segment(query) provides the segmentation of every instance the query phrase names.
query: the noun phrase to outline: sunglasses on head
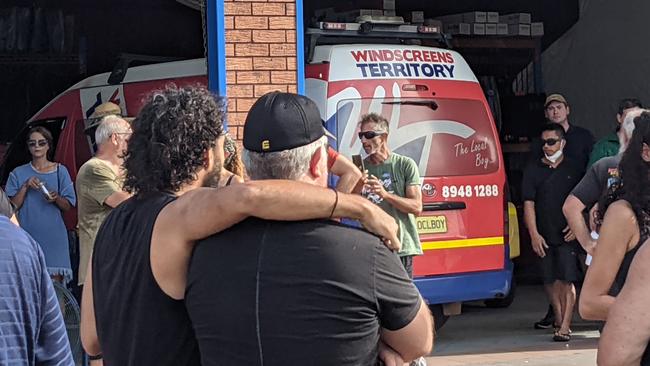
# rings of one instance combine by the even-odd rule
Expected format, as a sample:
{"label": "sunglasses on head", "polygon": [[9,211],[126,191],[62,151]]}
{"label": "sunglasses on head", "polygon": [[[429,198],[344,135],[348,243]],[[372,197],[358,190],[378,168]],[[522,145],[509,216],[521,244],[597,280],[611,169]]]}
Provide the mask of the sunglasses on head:
{"label": "sunglasses on head", "polygon": [[29,140],[27,141],[27,145],[30,147],[37,147],[35,146],[41,147],[45,146],[48,144],[47,140],[43,139],[39,140]]}
{"label": "sunglasses on head", "polygon": [[560,139],[550,138],[548,139],[543,140],[543,143],[544,145],[553,146],[560,141]]}
{"label": "sunglasses on head", "polygon": [[367,139],[371,139],[381,135],[385,134],[385,132],[379,131],[368,131],[364,132],[360,132],[358,133],[359,139],[362,139],[364,137]]}

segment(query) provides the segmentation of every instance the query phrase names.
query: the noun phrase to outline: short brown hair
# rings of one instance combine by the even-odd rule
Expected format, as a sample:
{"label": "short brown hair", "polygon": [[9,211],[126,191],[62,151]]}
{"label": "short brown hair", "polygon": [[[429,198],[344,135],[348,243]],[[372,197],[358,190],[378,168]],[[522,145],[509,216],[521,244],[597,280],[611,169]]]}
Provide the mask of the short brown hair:
{"label": "short brown hair", "polygon": [[380,115],[376,113],[371,113],[363,115],[359,123],[359,127],[363,126],[364,124],[372,122],[377,124],[381,129],[387,133],[389,133],[389,123],[387,119],[381,115]]}

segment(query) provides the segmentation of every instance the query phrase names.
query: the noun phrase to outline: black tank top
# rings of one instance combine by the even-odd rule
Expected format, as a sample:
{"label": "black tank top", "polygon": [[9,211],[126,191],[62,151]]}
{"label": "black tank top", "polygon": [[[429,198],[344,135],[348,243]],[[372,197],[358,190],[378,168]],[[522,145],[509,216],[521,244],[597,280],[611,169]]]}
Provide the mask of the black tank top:
{"label": "black tank top", "polygon": [[647,236],[641,236],[639,241],[635,247],[625,253],[623,260],[612,285],[609,292],[610,296],[617,296],[620,292],[624,285],[628,274],[631,263],[638,250],[648,237]]}
{"label": "black tank top", "polygon": [[[647,235],[640,237],[638,244],[633,248],[626,252],[618,272],[610,290],[609,293],[612,296],[618,296],[624,285],[633,259],[641,246],[648,239]],[[644,353],[641,361],[640,366],[650,366],[650,347],[647,347]]]}
{"label": "black tank top", "polygon": [[197,342],[183,301],[173,300],[161,290],[154,279],[150,263],[150,245],[154,223],[161,209],[177,197],[164,193],[155,193],[145,197],[137,196],[126,201],[111,212],[99,230],[96,240],[92,262],[93,295],[97,330],[106,366],[148,365],[171,366],[201,365]]}

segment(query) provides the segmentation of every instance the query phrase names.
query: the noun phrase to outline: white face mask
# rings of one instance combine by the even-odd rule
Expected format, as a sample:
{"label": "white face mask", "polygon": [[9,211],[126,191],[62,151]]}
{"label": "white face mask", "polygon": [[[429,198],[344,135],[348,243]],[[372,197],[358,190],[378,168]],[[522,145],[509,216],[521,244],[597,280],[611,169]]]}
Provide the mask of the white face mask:
{"label": "white face mask", "polygon": [[554,164],[562,155],[563,153],[562,149],[561,149],[557,151],[557,152],[550,156],[546,154],[544,154],[547,160]]}

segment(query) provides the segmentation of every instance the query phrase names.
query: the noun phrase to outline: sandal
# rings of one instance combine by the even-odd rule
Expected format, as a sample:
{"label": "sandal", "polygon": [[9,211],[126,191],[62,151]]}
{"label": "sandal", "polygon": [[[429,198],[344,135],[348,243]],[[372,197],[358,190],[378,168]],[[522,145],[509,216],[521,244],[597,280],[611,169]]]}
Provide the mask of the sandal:
{"label": "sandal", "polygon": [[569,333],[561,333],[558,331],[554,332],[553,341],[558,342],[569,342],[571,338],[571,334]]}
{"label": "sandal", "polygon": [[[554,333],[555,334],[559,333],[559,332],[561,328],[562,327],[555,324],[553,325]],[[572,334],[572,330],[570,329],[569,328],[568,334]]]}

